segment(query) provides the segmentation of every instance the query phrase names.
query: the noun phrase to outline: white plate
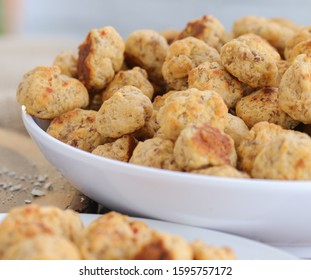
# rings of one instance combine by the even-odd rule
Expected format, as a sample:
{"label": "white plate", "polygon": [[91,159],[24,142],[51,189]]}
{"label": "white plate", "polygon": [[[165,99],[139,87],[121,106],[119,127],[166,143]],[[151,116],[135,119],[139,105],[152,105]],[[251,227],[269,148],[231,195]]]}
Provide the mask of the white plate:
{"label": "white plate", "polygon": [[[142,221],[149,225],[151,228],[171,234],[180,236],[189,241],[192,241],[198,239],[202,240],[212,245],[223,246],[227,246],[234,250],[236,257],[240,260],[293,260],[298,258],[285,252],[266,245],[243,238],[215,231],[199,228],[172,223],[141,218],[133,217],[133,219]],[[93,221],[101,215],[94,214],[81,214],[81,218],[85,226],[89,225]],[[5,214],[0,214],[0,221],[4,218]]]}
{"label": "white plate", "polygon": [[[22,109],[22,117],[26,128],[45,156],[74,186],[87,196],[111,209],[131,215],[203,227],[242,236],[273,245],[294,248],[311,248],[311,181],[287,181],[227,178],[208,176],[163,170],[135,165],[100,157],[69,146],[53,138],[43,130],[47,123],[31,117]],[[302,257],[311,257],[311,249],[305,253]]]}

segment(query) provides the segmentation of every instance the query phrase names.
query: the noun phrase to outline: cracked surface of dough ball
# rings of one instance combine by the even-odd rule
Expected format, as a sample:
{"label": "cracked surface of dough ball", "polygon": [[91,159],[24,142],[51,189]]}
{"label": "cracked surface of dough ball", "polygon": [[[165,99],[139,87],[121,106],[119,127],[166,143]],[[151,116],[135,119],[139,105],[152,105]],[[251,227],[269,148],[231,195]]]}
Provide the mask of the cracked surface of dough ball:
{"label": "cracked surface of dough ball", "polygon": [[114,28],[110,26],[107,26],[100,29],[94,29],[90,31],[84,41],[79,45],[78,68],[77,66],[79,80],[90,90],[101,90],[106,87],[108,83],[112,80],[116,72],[120,70],[123,64],[124,58],[124,52],[125,46],[122,38]]}
{"label": "cracked surface of dough ball", "polygon": [[96,127],[98,132],[104,137],[118,138],[126,134],[132,133],[143,127],[150,118],[152,114],[152,104],[149,98],[144,95],[141,90],[133,86],[125,86],[120,89],[110,98],[103,103],[100,109],[97,113],[96,120]]}
{"label": "cracked surface of dough ball", "polygon": [[219,247],[208,244],[200,240],[196,240],[190,243],[191,247],[194,253],[194,260],[236,260],[236,257],[234,253],[231,248],[227,247]]}
{"label": "cracked surface of dough ball", "polygon": [[182,130],[176,141],[174,148],[174,157],[178,166],[184,170],[190,171],[196,169],[202,169],[210,166],[225,165],[229,165],[236,166],[237,156],[232,138],[213,126],[204,123],[196,125],[191,124]]}
{"label": "cracked surface of dough ball", "polygon": [[74,244],[64,237],[58,236],[43,235],[39,235],[33,238],[26,239],[20,242],[9,247],[6,251],[3,256],[3,260],[77,260],[81,259],[80,254],[78,248]]}
{"label": "cracked surface of dough ball", "polygon": [[157,119],[160,126],[159,130],[165,138],[175,141],[182,129],[191,123],[208,123],[223,130],[227,122],[227,117],[228,109],[220,95],[216,92],[208,90],[209,91],[203,91],[194,88],[183,91],[178,91],[166,98],[165,103],[159,110]]}
{"label": "cracked surface of dough ball", "polygon": [[97,132],[96,125],[96,111],[90,110],[84,110],[78,108],[63,114],[58,117],[54,118],[47,129],[47,133],[59,140],[74,147],[90,152],[93,150],[104,141],[103,137]]}
{"label": "cracked surface of dough ball", "polygon": [[205,175],[216,176],[224,177],[237,178],[250,178],[250,177],[247,173],[240,171],[234,167],[230,165],[221,165],[219,166],[214,166],[206,168],[194,170],[190,173]]}
{"label": "cracked surface of dough ball", "polygon": [[157,231],[153,231],[151,237],[150,241],[144,245],[134,258],[134,259],[139,260],[189,260],[193,259],[193,253],[190,246],[186,240],[178,236],[176,236],[162,232]]}
{"label": "cracked surface of dough ball", "polygon": [[286,43],[284,54],[286,60],[292,60],[293,56],[292,52],[295,46],[301,42],[311,40],[311,25],[307,26],[306,26],[297,31]]}
{"label": "cracked surface of dough ball", "polygon": [[57,55],[54,60],[53,65],[57,65],[61,70],[61,73],[70,77],[77,78],[77,69],[78,57],[73,51],[69,50],[68,51],[64,51]]}
{"label": "cracked surface of dough ball", "polygon": [[134,68],[130,70],[120,71],[116,74],[114,78],[109,84],[106,89],[102,92],[102,97],[103,101],[107,100],[108,99],[117,91],[124,86],[129,85],[134,86],[140,89],[143,93],[145,95],[150,99],[152,99],[154,91],[152,84],[148,81],[148,79],[147,72],[143,69],[139,67],[134,67]]}
{"label": "cracked surface of dough ball", "polygon": [[294,139],[291,137],[283,137],[285,138],[275,140],[264,147],[254,160],[251,176],[255,178],[284,180],[311,180],[311,138],[307,139]]}
{"label": "cracked surface of dough ball", "polygon": [[135,255],[139,252],[143,245],[147,243],[151,238],[151,230],[145,223],[133,220],[127,216],[116,212],[110,212],[101,216],[92,222],[86,229],[80,243],[80,249],[83,259],[90,260],[126,260],[133,259]]}
{"label": "cracked surface of dough ball", "polygon": [[257,156],[265,146],[279,138],[283,138],[288,136],[294,139],[309,139],[309,136],[307,134],[296,131],[284,129],[280,126],[272,123],[264,122],[259,122],[252,127],[246,137],[237,148],[237,152],[239,157],[241,168],[246,172],[250,174],[253,167],[254,161]]}
{"label": "cracked surface of dough ball", "polygon": [[187,38],[176,41],[170,45],[167,55],[163,64],[162,70],[163,76],[168,85],[169,89],[181,90],[185,90],[188,86],[188,75],[191,70],[206,61],[214,62],[212,61],[220,62],[220,57],[218,51],[197,38],[191,37],[187,37]]}
{"label": "cracked surface of dough ball", "polygon": [[222,65],[217,62],[204,62],[197,67],[192,69],[189,73],[188,78],[188,82],[189,88],[196,88],[200,90],[213,90],[219,93],[224,100],[228,108],[234,108],[238,100],[242,98],[244,94],[245,86],[238,80],[226,71]]}
{"label": "cracked surface of dough ball", "polygon": [[87,90],[80,81],[62,74],[60,68],[57,66],[47,67],[43,66],[39,66],[25,74],[17,89],[17,99],[20,105],[25,105],[28,114],[44,119],[52,119],[68,111],[78,108],[82,108],[87,106],[89,102],[89,96]]}
{"label": "cracked surface of dough ball", "polygon": [[311,55],[300,54],[295,60],[285,73],[282,78],[279,87],[279,104],[281,109],[294,119],[302,122],[306,124],[311,123],[311,78],[310,74],[311,70]]}
{"label": "cracked surface of dough ball", "polygon": [[203,17],[195,19],[189,22],[185,28],[180,32],[179,39],[181,39],[192,36],[199,39],[203,41],[210,46],[220,51],[221,48],[227,40],[227,34],[223,25],[218,19],[211,15],[204,15]]}
{"label": "cracked surface of dough ball", "polygon": [[223,46],[220,53],[222,63],[226,70],[242,82],[252,87],[275,86],[277,82],[278,72],[277,62],[280,60],[280,56],[276,50],[266,41],[257,35],[249,33],[241,36],[230,41]]}
{"label": "cracked surface of dough ball", "polygon": [[93,154],[108,158],[126,162],[128,162],[132,155],[133,151],[137,144],[137,140],[131,135],[125,135],[120,138],[110,143],[106,143],[102,145],[97,146],[92,152]]}
{"label": "cracked surface of dough ball", "polygon": [[237,116],[241,118],[250,129],[254,124],[263,121],[265,121],[279,125],[287,129],[292,129],[298,125],[300,122],[293,119],[283,111],[280,108],[279,103],[278,92],[278,88],[274,87],[264,87],[246,96],[239,100],[236,106],[236,112]]}
{"label": "cracked surface of dough ball", "polygon": [[161,69],[167,53],[169,45],[164,37],[159,33],[153,30],[147,29],[142,30],[137,30],[131,33],[128,37],[125,43],[125,55],[126,63],[131,67],[135,66],[139,66],[144,69],[148,72],[148,76],[151,81],[163,84],[163,78]]}
{"label": "cracked surface of dough ball", "polygon": [[274,20],[268,18],[257,16],[245,16],[235,21],[233,25],[233,30],[234,38],[248,33],[253,33],[257,35],[268,41],[271,45],[277,49],[281,55],[283,55],[286,43],[295,33],[295,30]]}
{"label": "cracked surface of dough ball", "polygon": [[135,149],[131,158],[130,163],[146,166],[163,169],[172,170],[179,170],[174,160],[173,154],[174,144],[171,140],[163,139],[158,137],[154,137],[154,138],[146,140],[143,142],[139,142]]}
{"label": "cracked surface of dough ball", "polygon": [[249,130],[247,126],[244,121],[240,118],[236,116],[229,113],[228,112],[227,119],[228,121],[226,126],[225,127],[224,132],[230,136],[234,141],[235,146],[236,148],[239,146],[243,139],[245,139],[246,135],[248,134]]}
{"label": "cracked surface of dough ball", "polygon": [[17,207],[9,211],[8,215],[4,218],[0,224],[0,259],[2,258],[7,249],[13,245],[30,238],[41,235],[47,235],[60,236],[68,239],[76,243],[80,239],[83,228],[82,222],[79,215],[75,212],[71,210],[66,210],[64,211],[56,207],[51,206],[39,207],[33,204],[33,205]]}

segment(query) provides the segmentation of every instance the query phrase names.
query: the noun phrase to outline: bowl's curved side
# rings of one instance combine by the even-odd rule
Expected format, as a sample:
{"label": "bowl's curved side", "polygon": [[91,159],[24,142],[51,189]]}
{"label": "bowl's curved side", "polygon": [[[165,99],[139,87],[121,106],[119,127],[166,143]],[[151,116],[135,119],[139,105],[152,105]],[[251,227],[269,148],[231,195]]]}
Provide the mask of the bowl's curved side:
{"label": "bowl's curved side", "polygon": [[23,111],[22,116],[26,128],[31,136],[47,159],[79,190],[94,200],[112,209],[133,215],[159,219],[218,230],[240,235],[272,244],[282,245],[299,244],[311,244],[311,182],[289,182],[247,179],[232,179],[206,176],[170,171],[166,171],[134,165],[100,157],[74,148],[59,141],[50,136],[36,124],[32,117]]}

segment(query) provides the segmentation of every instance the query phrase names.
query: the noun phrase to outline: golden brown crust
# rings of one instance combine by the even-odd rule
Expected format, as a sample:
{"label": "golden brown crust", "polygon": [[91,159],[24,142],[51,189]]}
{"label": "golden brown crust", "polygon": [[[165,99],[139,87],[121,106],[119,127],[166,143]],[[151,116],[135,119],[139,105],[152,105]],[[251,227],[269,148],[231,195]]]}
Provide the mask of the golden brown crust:
{"label": "golden brown crust", "polygon": [[311,86],[311,78],[310,74],[311,70],[311,55],[300,54],[295,60],[282,77],[279,88],[279,104],[281,109],[294,119],[302,122],[306,124],[311,123],[311,98],[310,94]]}
{"label": "golden brown crust", "polygon": [[69,50],[68,51],[64,51],[57,55],[55,59],[54,60],[53,65],[57,65],[60,69],[62,74],[66,75],[70,77],[77,78],[77,69],[78,57],[73,51]]}
{"label": "golden brown crust", "polygon": [[31,205],[27,206],[24,206],[13,208],[3,220],[0,224],[0,260],[3,256],[5,251],[10,247],[26,239],[33,238],[40,235],[59,236],[66,238],[76,243],[79,241],[83,229],[82,222],[78,214],[70,210],[63,211],[56,207],[39,207],[36,205]]}
{"label": "golden brown crust", "polygon": [[234,108],[238,100],[240,100],[244,94],[245,86],[238,80],[227,72],[222,65],[217,62],[204,62],[197,67],[192,69],[189,73],[188,78],[188,82],[189,88],[196,88],[200,90],[213,90],[219,93],[224,100],[228,108]]}
{"label": "golden brown crust", "polygon": [[280,109],[279,104],[278,92],[278,88],[272,87],[264,87],[239,100],[236,106],[236,112],[237,116],[241,118],[250,129],[254,124],[263,121],[265,121],[279,125],[287,129],[292,129],[298,125],[299,121],[294,120],[288,115]]}
{"label": "golden brown crust", "polygon": [[47,133],[59,140],[74,147],[90,152],[105,141],[97,131],[96,126],[96,111],[79,109],[75,109],[65,113],[53,119],[48,128]]}
{"label": "golden brown crust", "polygon": [[146,166],[163,169],[172,170],[181,170],[177,166],[174,160],[173,154],[174,144],[171,140],[163,139],[159,137],[154,137],[154,138],[146,140],[143,142],[139,142],[135,149],[131,158],[130,163]]}
{"label": "golden brown crust", "polygon": [[181,31],[179,35],[179,40],[191,36],[199,39],[203,41],[210,46],[220,51],[221,47],[226,43],[227,35],[224,27],[220,21],[211,15],[204,15],[202,18],[195,19],[188,23],[186,27]]}
{"label": "golden brown crust", "polygon": [[168,44],[165,38],[159,33],[153,30],[144,29],[142,30],[137,30],[131,33],[128,37],[125,43],[125,56],[126,62],[130,67],[139,66],[146,70],[151,81],[161,84],[163,83],[163,79],[161,69],[167,53],[168,49]]}
{"label": "golden brown crust", "polygon": [[227,115],[228,109],[220,95],[216,92],[208,90],[209,91],[200,91],[194,88],[183,91],[179,91],[172,94],[165,99],[165,103],[159,110],[157,119],[160,126],[159,132],[166,138],[175,141],[182,129],[191,123],[208,123],[223,130],[227,122]]}
{"label": "golden brown crust", "polygon": [[114,93],[114,95],[103,103],[100,109],[97,113],[96,120],[96,127],[98,132],[104,137],[118,138],[124,135],[132,133],[143,127],[150,118],[152,114],[152,104],[149,98],[144,95],[141,90],[133,86],[124,86]]}
{"label": "golden brown crust", "polygon": [[220,54],[222,63],[226,70],[242,82],[254,88],[266,86],[275,86],[277,82],[278,72],[277,62],[280,60],[280,56],[274,48],[266,41],[257,35],[249,33],[232,40],[225,44],[221,50]]}
{"label": "golden brown crust", "polygon": [[197,38],[191,37],[187,37],[187,38],[176,41],[170,45],[167,55],[163,64],[162,71],[163,76],[168,85],[169,89],[181,90],[185,90],[188,86],[188,81],[187,81],[189,72],[194,68],[206,61],[210,61],[211,62],[215,61],[220,62],[220,57],[218,51]]}
{"label": "golden brown crust", "polygon": [[79,47],[78,68],[78,76],[80,81],[90,90],[101,90],[112,80],[116,72],[120,70],[122,66],[124,58],[123,55],[125,46],[122,38],[114,28],[109,26],[98,29],[94,29],[90,31],[85,39]]}
{"label": "golden brown crust", "polygon": [[39,66],[25,74],[17,89],[17,99],[20,105],[25,105],[27,113],[43,119],[52,119],[64,113],[77,108],[82,108],[87,106],[89,102],[89,96],[87,90],[80,81],[62,74],[60,68],[57,66],[47,67],[43,66]]}
{"label": "golden brown crust", "polygon": [[182,130],[176,141],[174,149],[174,157],[177,164],[181,169],[189,171],[196,169],[202,169],[210,166],[225,165],[230,165],[235,166],[236,164],[237,157],[233,141],[231,137],[225,134],[218,129],[208,124],[205,123],[197,125],[191,124]]}
{"label": "golden brown crust", "polygon": [[255,159],[251,173],[252,177],[257,178],[266,179],[289,180],[311,180],[311,138],[305,139],[294,138],[289,135],[285,137],[276,139],[264,147]]}
{"label": "golden brown crust", "polygon": [[147,72],[143,69],[139,67],[134,67],[134,68],[130,70],[120,71],[116,74],[114,78],[109,84],[106,89],[102,92],[102,97],[103,101],[105,101],[109,99],[114,93],[124,86],[129,85],[134,86],[140,89],[143,93],[145,95],[150,99],[152,99],[154,91],[152,84],[148,81],[148,79]]}
{"label": "golden brown crust", "polygon": [[14,244],[6,250],[2,258],[4,260],[80,260],[81,258],[80,253],[77,246],[71,242],[67,239],[61,236],[39,235],[32,238],[26,239],[16,244]]}
{"label": "golden brown crust", "polygon": [[249,131],[248,127],[242,119],[236,116],[229,113],[228,112],[227,119],[228,121],[226,126],[225,127],[224,132],[230,136],[234,141],[234,142],[236,149],[245,138]]}
{"label": "golden brown crust", "polygon": [[227,247],[219,247],[210,245],[200,240],[196,240],[191,243],[191,246],[194,253],[194,260],[235,260],[237,259],[234,253],[231,248]]}
{"label": "golden brown crust", "polygon": [[108,158],[126,162],[128,162],[132,155],[133,151],[135,148],[137,144],[137,140],[131,135],[125,135],[120,138],[110,143],[106,143],[102,145],[97,146],[92,152],[93,154]]}

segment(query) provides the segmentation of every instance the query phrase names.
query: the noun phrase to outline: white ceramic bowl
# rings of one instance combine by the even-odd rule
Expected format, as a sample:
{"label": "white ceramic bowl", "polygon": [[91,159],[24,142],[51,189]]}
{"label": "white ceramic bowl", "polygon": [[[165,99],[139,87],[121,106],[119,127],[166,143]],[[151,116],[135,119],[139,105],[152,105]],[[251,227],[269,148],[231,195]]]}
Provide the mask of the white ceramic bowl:
{"label": "white ceramic bowl", "polygon": [[105,158],[88,153],[65,144],[53,138],[44,131],[46,123],[32,117],[22,110],[22,118],[29,133],[46,157],[77,189],[94,200],[112,209],[133,215],[147,217],[218,230],[231,233],[250,238],[281,247],[307,248],[311,250],[311,181],[281,181],[226,178],[183,173],[139,166]]}

